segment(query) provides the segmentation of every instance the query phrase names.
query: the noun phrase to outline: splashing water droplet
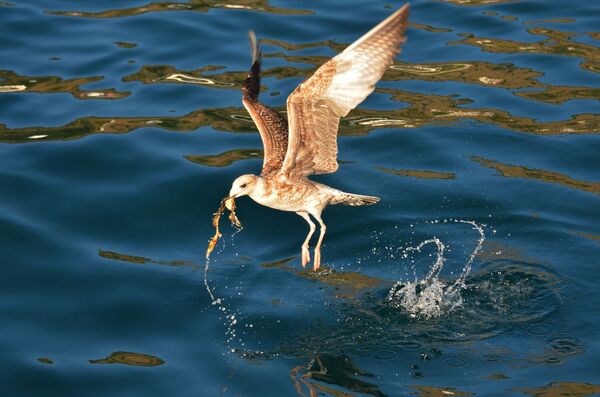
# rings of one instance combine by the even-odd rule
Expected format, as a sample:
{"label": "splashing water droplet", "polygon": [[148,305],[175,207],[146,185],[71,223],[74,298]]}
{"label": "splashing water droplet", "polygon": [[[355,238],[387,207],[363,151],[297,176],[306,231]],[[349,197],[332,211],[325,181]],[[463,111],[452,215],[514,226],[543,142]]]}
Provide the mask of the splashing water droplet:
{"label": "splashing water droplet", "polygon": [[[470,255],[457,279],[450,284],[440,280],[439,275],[444,266],[445,260],[444,253],[446,248],[443,242],[435,237],[424,241],[414,247],[405,248],[402,253],[402,258],[408,258],[410,253],[421,253],[423,248],[428,245],[433,244],[437,247],[435,262],[423,279],[410,282],[397,282],[389,291],[386,300],[391,307],[405,310],[412,318],[434,318],[450,312],[454,309],[461,306],[463,302],[460,292],[466,287],[465,281],[471,270],[474,259],[481,249],[485,238],[484,226],[472,221],[451,219],[448,221],[456,223],[470,224],[479,234],[477,245]],[[425,223],[432,224],[439,224],[436,220]]]}

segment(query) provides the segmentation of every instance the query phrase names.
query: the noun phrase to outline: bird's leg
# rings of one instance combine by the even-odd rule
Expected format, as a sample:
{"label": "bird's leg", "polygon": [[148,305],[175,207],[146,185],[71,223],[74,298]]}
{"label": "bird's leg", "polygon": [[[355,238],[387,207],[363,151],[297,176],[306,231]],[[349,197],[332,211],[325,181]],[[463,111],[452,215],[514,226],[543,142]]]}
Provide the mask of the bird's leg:
{"label": "bird's leg", "polygon": [[321,218],[320,213],[311,213],[320,224],[320,233],[319,238],[314,250],[314,259],[313,268],[315,272],[319,269],[321,260],[321,246],[326,230],[326,226]]}
{"label": "bird's leg", "polygon": [[304,242],[301,249],[302,251],[302,265],[304,268],[309,261],[310,263],[309,242],[316,228],[315,224],[313,222],[310,218],[309,214],[306,212],[298,212],[296,213],[306,220],[309,225],[310,229]]}

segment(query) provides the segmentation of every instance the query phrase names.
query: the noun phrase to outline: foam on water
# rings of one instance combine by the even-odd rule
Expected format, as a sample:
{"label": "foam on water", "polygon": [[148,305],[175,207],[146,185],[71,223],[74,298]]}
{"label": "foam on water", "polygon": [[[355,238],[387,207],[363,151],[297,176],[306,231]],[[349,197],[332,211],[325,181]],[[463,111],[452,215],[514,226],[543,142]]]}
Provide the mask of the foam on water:
{"label": "foam on water", "polygon": [[[480,234],[475,248],[471,253],[460,274],[454,282],[446,282],[440,279],[439,275],[444,266],[445,260],[444,254],[446,247],[442,241],[435,237],[425,240],[416,246],[403,249],[401,257],[406,259],[414,253],[421,253],[424,247],[431,244],[435,245],[437,249],[435,262],[424,278],[411,281],[398,281],[390,290],[387,297],[387,301],[391,307],[402,309],[409,313],[411,317],[428,318],[438,317],[462,305],[463,301],[460,291],[465,288],[465,281],[471,270],[474,259],[480,250],[485,239],[484,225],[480,225],[474,221],[455,219],[444,219],[443,223],[456,223],[469,224]],[[439,223],[439,220],[426,222],[432,224]]]}

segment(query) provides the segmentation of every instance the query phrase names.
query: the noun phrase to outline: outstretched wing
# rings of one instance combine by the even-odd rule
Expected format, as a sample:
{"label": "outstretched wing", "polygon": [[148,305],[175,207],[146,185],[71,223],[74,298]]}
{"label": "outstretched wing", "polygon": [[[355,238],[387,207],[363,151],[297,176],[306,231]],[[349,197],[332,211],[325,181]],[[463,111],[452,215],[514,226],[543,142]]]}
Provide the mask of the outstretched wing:
{"label": "outstretched wing", "polygon": [[285,119],[277,112],[258,101],[258,96],[260,92],[260,77],[261,55],[254,32],[250,31],[249,36],[253,53],[253,63],[249,72],[248,76],[243,83],[242,88],[242,103],[249,113],[259,131],[263,143],[264,151],[264,157],[261,175],[267,175],[279,171],[283,163],[288,144],[288,125]]}
{"label": "outstretched wing", "polygon": [[337,158],[337,134],[340,117],[345,116],[371,93],[387,68],[393,63],[393,59],[400,51],[400,46],[405,40],[404,33],[408,23],[409,5],[405,4],[402,8],[386,19],[348,47],[342,52],[324,64],[308,79],[297,87],[287,100],[287,109],[290,135],[286,154],[281,171],[286,177],[301,177],[313,174],[333,173],[338,169]]}

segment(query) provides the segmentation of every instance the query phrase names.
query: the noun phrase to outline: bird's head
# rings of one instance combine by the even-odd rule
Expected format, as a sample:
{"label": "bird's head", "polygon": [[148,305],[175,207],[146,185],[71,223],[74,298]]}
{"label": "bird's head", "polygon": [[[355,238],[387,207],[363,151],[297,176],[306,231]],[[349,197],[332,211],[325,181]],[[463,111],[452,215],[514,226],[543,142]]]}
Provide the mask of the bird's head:
{"label": "bird's head", "polygon": [[245,174],[235,179],[232,185],[229,195],[230,198],[235,198],[251,194],[255,188],[259,177],[255,175],[251,174]]}

